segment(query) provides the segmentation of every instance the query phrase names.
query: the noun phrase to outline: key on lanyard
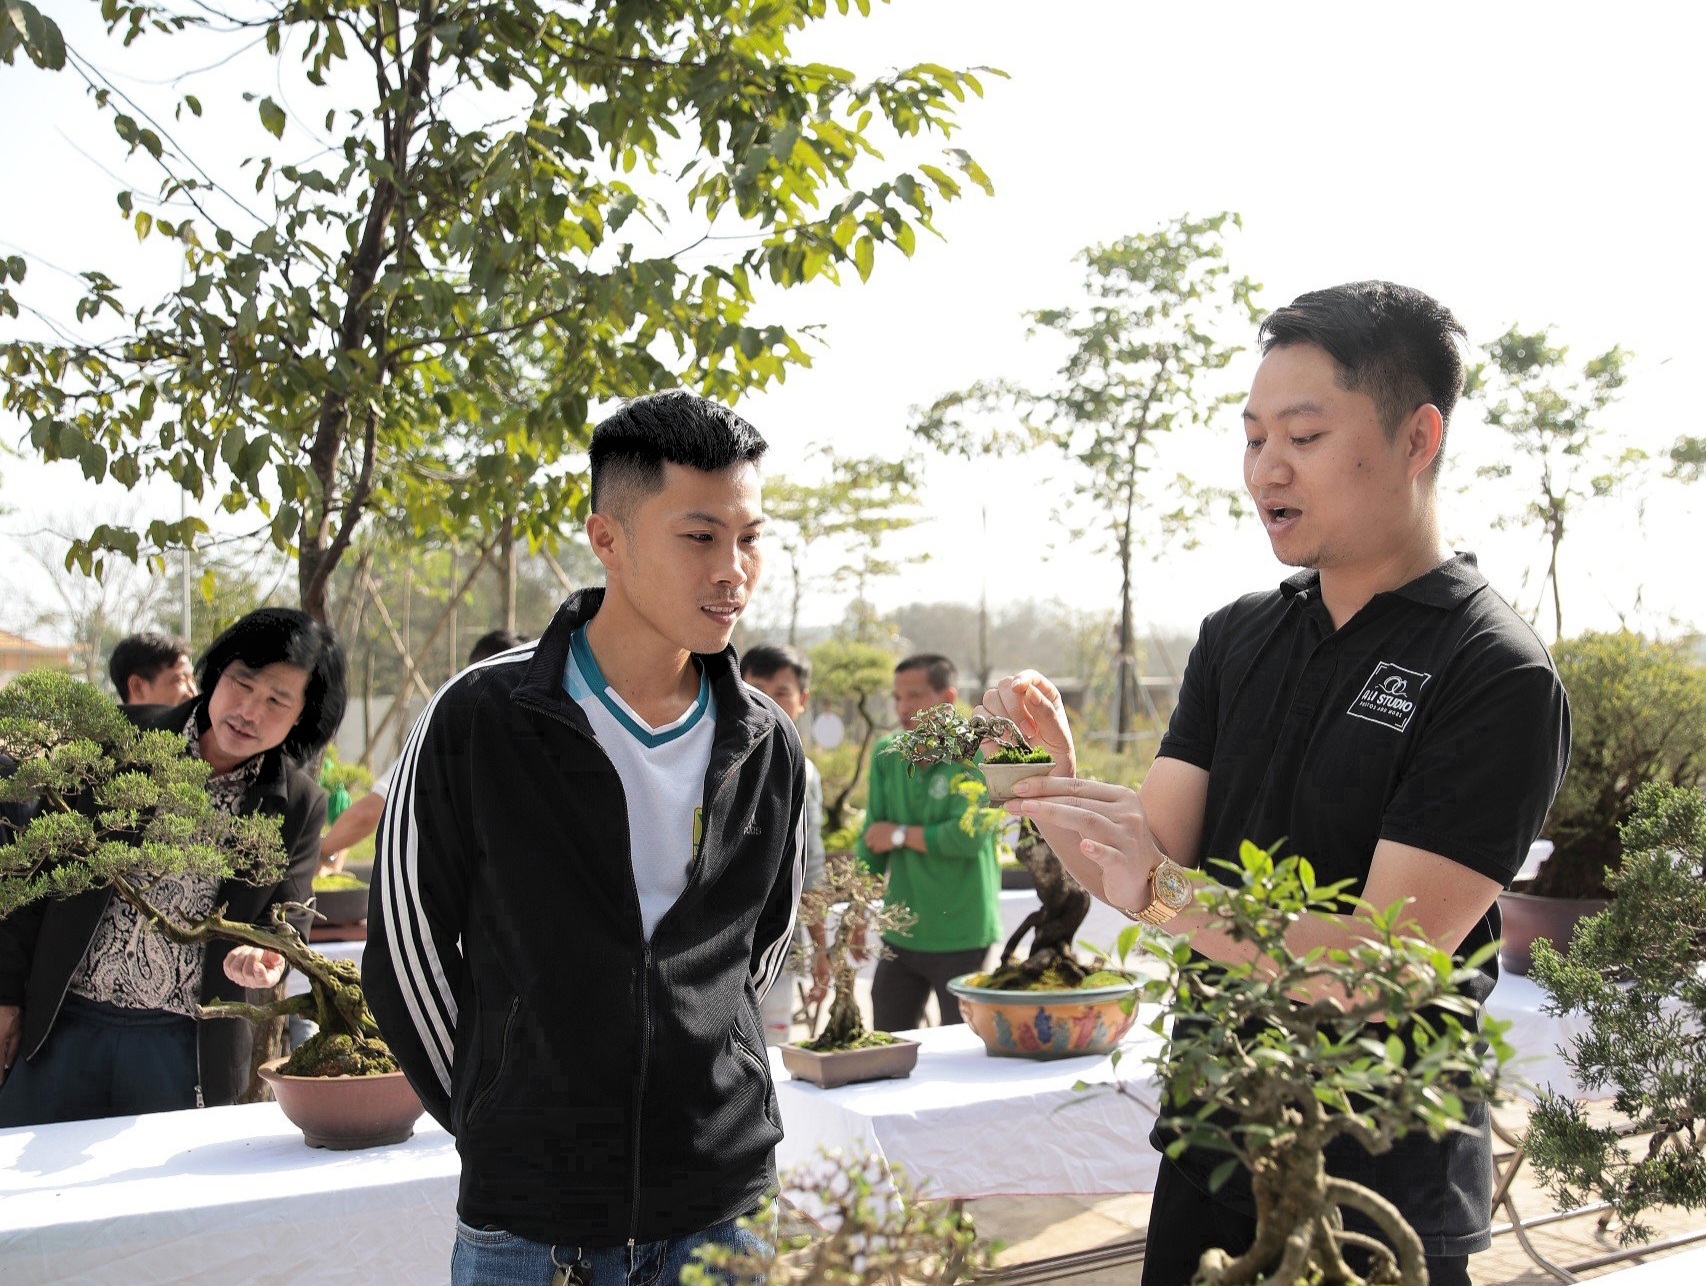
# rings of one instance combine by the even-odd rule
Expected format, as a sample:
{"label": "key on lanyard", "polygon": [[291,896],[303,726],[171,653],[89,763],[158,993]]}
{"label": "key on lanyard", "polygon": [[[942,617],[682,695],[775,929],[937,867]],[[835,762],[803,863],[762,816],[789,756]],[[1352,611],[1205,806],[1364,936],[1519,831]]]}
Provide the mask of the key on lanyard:
{"label": "key on lanyard", "polygon": [[585,1261],[578,1259],[567,1265],[556,1265],[551,1286],[590,1286],[590,1275]]}

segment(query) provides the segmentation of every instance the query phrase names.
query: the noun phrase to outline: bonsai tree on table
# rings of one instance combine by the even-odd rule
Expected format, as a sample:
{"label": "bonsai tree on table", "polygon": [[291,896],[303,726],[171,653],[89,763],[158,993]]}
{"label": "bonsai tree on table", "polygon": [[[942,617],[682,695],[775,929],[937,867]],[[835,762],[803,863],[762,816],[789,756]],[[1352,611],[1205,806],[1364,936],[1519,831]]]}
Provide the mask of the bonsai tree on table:
{"label": "bonsai tree on table", "polygon": [[1706,796],[1699,790],[1651,783],[1637,792],[1631,817],[1621,829],[1623,865],[1608,878],[1617,895],[1607,909],[1580,922],[1566,957],[1546,941],[1536,942],[1532,976],[1550,994],[1549,1012],[1583,1012],[1591,1023],[1563,1054],[1582,1088],[1615,1087],[1614,1106],[1636,1133],[1650,1136],[1643,1150],[1626,1151],[1616,1126],[1594,1126],[1571,1098],[1544,1090],[1530,1119],[1525,1148],[1537,1171],[1566,1209],[1582,1205],[1584,1193],[1608,1203],[1620,1223],[1620,1242],[1648,1241],[1653,1233],[1642,1214],[1657,1205],[1706,1209],[1706,851]]}
{"label": "bonsai tree on table", "polygon": [[[1072,945],[1091,907],[1091,896],[1069,875],[1041,835],[1027,821],[1021,824],[1014,854],[1030,872],[1041,906],[1023,920],[1003,947],[998,968],[968,980],[975,987],[1000,990],[1071,990],[1087,984],[1101,985],[1128,980],[1126,974],[1080,960]],[[939,763],[963,763],[966,769],[953,788],[968,800],[962,823],[968,830],[999,826],[1010,820],[1003,811],[985,806],[989,791],[973,774],[978,748],[991,742],[998,748],[983,765],[1017,764],[1046,765],[1053,762],[1046,751],[1031,749],[1013,721],[997,716],[962,716],[946,702],[920,712],[913,729],[897,734],[890,743],[890,753],[902,754],[910,768]],[[1015,961],[1018,945],[1028,933],[1033,934],[1031,950],[1023,961]]]}
{"label": "bonsai tree on table", "polygon": [[[1145,943],[1169,968],[1175,1026],[1156,1063],[1165,1094],[1164,1125],[1177,1134],[1171,1153],[1198,1146],[1228,1154],[1212,1178],[1218,1187],[1240,1164],[1249,1171],[1256,1209],[1256,1239],[1247,1253],[1234,1257],[1217,1250],[1203,1255],[1198,1283],[1393,1283],[1422,1286],[1426,1281],[1423,1245],[1395,1207],[1373,1190],[1326,1174],[1323,1149],[1334,1139],[1347,1135],[1375,1154],[1417,1129],[1436,1137],[1461,1126],[1465,1103],[1495,1098],[1499,1068],[1513,1051],[1502,1035],[1508,1024],[1483,1018],[1479,1034],[1463,1023],[1474,1004],[1462,991],[1494,949],[1490,946],[1460,966],[1446,952],[1401,932],[1402,905],[1370,913],[1368,938],[1354,947],[1293,953],[1285,932],[1301,916],[1347,910],[1340,886],[1316,887],[1309,863],[1244,844],[1231,886],[1202,877],[1198,900],[1233,939],[1257,948],[1256,961],[1232,965],[1195,957],[1186,943],[1148,935]],[[1343,1226],[1343,1211],[1357,1211],[1380,1230],[1381,1240]],[[1359,1275],[1345,1257],[1352,1246],[1371,1257],[1367,1275]]]}
{"label": "bonsai tree on table", "polygon": [[[882,951],[881,933],[903,931],[915,924],[915,916],[904,905],[883,902],[884,880],[866,870],[853,854],[830,856],[820,883],[802,894],[798,911],[798,921],[807,926],[825,927],[830,975],[830,1010],[823,1030],[801,1047],[819,1054],[894,1043],[895,1038],[888,1033],[867,1031],[857,1000],[856,979],[860,954],[871,941]],[[832,932],[827,931],[835,908],[841,908]],[[795,966],[805,973],[810,967],[808,959]]]}
{"label": "bonsai tree on table", "polygon": [[222,1001],[199,1007],[200,1016],[257,1020],[293,1013],[313,1018],[321,1028],[278,1069],[289,1076],[373,1075],[398,1068],[367,1009],[356,963],[331,960],[313,951],[286,918],[287,909],[311,915],[307,906],[274,907],[272,925],[260,926],[227,920],[221,907],[193,922],[179,922],[152,905],[149,893],[161,878],[182,872],[267,885],[280,879],[286,862],[278,819],[256,815],[235,817],[214,808],[205,789],[209,766],[185,754],[182,737],[162,731],[139,732],[103,692],[60,673],[28,673],[0,691],[0,753],[15,767],[0,783],[0,802],[32,805],[33,815],[0,850],[0,918],[45,899],[71,897],[93,889],[110,888],[172,942],[192,945],[219,939],[275,951],[308,979],[309,993],[262,1006]]}

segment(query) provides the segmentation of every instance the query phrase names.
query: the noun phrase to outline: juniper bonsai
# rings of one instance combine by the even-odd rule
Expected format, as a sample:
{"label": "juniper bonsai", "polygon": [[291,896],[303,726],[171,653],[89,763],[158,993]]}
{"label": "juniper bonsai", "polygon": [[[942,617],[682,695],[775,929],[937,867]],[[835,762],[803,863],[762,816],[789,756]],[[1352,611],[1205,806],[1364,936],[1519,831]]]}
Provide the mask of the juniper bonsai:
{"label": "juniper bonsai", "polygon": [[0,919],[40,902],[108,888],[131,904],[160,934],[185,946],[221,939],[277,952],[308,980],[309,993],[260,1006],[218,1000],[197,1010],[203,1018],[245,1018],[255,1022],[287,1014],[304,1014],[319,1023],[319,1033],[297,1049],[281,1070],[298,1075],[364,1074],[396,1069],[366,1006],[355,962],[333,961],[311,950],[286,914],[313,914],[298,904],[273,908],[271,925],[259,926],[226,919],[223,906],[192,922],[179,922],[150,903],[150,893],[161,879],[180,872],[263,885],[279,880],[286,864],[279,819],[259,815],[233,816],[213,807],[206,790],[208,764],[185,754],[182,737],[163,731],[139,732],[103,692],[60,673],[37,671],[22,676],[0,691],[0,752],[13,768],[0,782],[0,802],[23,806],[31,814],[0,847]]}
{"label": "juniper bonsai", "polygon": [[1619,1221],[1622,1244],[1650,1239],[1653,1231],[1642,1215],[1656,1205],[1706,1209],[1706,853],[1706,793],[1653,783],[1636,792],[1630,818],[1621,828],[1622,866],[1608,877],[1616,895],[1609,908],[1578,923],[1566,957],[1545,941],[1536,942],[1531,976],[1549,993],[1549,1013],[1578,1012],[1589,1018],[1588,1029],[1562,1053],[1582,1089],[1614,1088],[1614,1108],[1649,1140],[1643,1149],[1625,1150],[1616,1127],[1592,1125],[1572,1098],[1544,1089],[1530,1120],[1525,1148],[1537,1172],[1567,1209],[1582,1205],[1585,1193],[1608,1203]]}
{"label": "juniper bonsai", "polygon": [[[1202,879],[1199,900],[1223,931],[1258,952],[1254,962],[1231,965],[1194,956],[1185,942],[1150,937],[1146,945],[1170,967],[1175,1025],[1156,1063],[1165,1093],[1164,1128],[1176,1133],[1171,1155],[1195,1146],[1228,1154],[1212,1178],[1218,1187],[1242,1164],[1250,1176],[1257,1218],[1254,1245],[1240,1256],[1209,1250],[1198,1267],[1198,1283],[1393,1283],[1422,1286],[1426,1280],[1422,1243],[1390,1201],[1364,1186],[1327,1175],[1323,1151],[1333,1139],[1347,1135],[1375,1154],[1418,1129],[1436,1138],[1462,1126],[1465,1104],[1495,1098],[1499,1067],[1511,1054],[1502,1023],[1484,1019],[1479,1034],[1463,1021],[1474,1007],[1463,990],[1492,948],[1459,966],[1446,951],[1401,933],[1402,906],[1369,913],[1369,938],[1352,948],[1293,953],[1285,932],[1301,916],[1347,910],[1341,886],[1317,887],[1309,863],[1245,844],[1228,886]],[[1356,1211],[1379,1230],[1379,1238],[1344,1227],[1344,1211]],[[1369,1259],[1366,1276],[1346,1261],[1352,1249]]]}

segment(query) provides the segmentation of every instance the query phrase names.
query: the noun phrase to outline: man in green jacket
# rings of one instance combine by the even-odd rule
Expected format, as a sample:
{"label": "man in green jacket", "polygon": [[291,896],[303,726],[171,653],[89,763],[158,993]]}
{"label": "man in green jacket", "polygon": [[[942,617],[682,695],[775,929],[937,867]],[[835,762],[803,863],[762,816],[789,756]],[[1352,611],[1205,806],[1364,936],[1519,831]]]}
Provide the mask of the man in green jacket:
{"label": "man in green jacket", "polygon": [[[882,1031],[915,1029],[922,1021],[928,995],[934,990],[943,1024],[961,1022],[958,1003],[945,986],[952,977],[983,969],[989,945],[1000,937],[999,880],[994,830],[971,834],[960,823],[968,802],[951,788],[963,765],[937,764],[910,773],[900,756],[886,753],[889,739],[883,739],[873,755],[866,829],[858,844],[860,857],[873,872],[887,875],[887,896],[909,908],[918,919],[909,932],[884,935],[891,955],[878,963],[873,986],[873,1027]],[[954,662],[938,654],[918,654],[902,660],[895,669],[893,695],[901,727],[911,729],[920,711],[956,699]]]}

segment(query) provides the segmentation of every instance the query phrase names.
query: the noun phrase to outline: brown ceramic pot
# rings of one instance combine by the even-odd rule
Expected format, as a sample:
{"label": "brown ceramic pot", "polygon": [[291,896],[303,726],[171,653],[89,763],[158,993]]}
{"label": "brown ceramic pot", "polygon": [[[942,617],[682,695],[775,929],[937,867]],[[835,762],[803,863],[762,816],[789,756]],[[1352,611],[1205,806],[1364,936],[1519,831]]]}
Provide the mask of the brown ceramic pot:
{"label": "brown ceramic pot", "polygon": [[820,1052],[787,1043],[780,1047],[783,1064],[794,1078],[806,1080],[826,1089],[861,1081],[908,1077],[916,1064],[919,1046],[917,1042],[898,1037],[892,1044],[855,1049]]}
{"label": "brown ceramic pot", "polygon": [[1609,905],[1609,900],[1547,897],[1506,891],[1499,896],[1502,924],[1502,942],[1499,955],[1500,969],[1518,975],[1527,975],[1532,963],[1532,943],[1538,938],[1548,938],[1561,954],[1566,954],[1578,920],[1601,911]]}
{"label": "brown ceramic pot", "polygon": [[367,1076],[305,1077],[284,1075],[277,1071],[281,1059],[262,1064],[258,1073],[269,1086],[286,1117],[303,1131],[308,1146],[337,1150],[354,1150],[401,1142],[411,1137],[415,1122],[425,1109],[401,1071]]}

